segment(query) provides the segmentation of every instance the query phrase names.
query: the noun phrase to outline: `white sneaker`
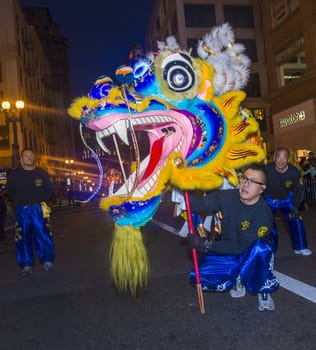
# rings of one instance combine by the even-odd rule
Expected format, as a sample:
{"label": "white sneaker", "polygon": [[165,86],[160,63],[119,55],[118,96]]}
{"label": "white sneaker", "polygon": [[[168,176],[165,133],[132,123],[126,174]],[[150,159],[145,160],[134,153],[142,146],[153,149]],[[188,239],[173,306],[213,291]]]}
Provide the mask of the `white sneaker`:
{"label": "white sneaker", "polygon": [[229,293],[232,298],[240,298],[245,296],[246,292],[246,290],[242,283],[240,279],[238,277],[235,282],[232,288],[233,289],[230,289]]}
{"label": "white sneaker", "polygon": [[270,293],[258,293],[258,310],[261,311],[265,310],[269,310],[271,311],[275,309],[274,301],[273,300]]}
{"label": "white sneaker", "polygon": [[24,266],[21,270],[22,277],[25,277],[31,274],[32,274],[32,270],[31,266]]}
{"label": "white sneaker", "polygon": [[307,249],[295,250],[294,249],[294,253],[297,255],[299,255],[308,256],[312,254],[312,251],[311,250],[306,248]]}
{"label": "white sneaker", "polygon": [[54,264],[51,262],[48,261],[44,263],[43,266],[43,267],[45,271],[49,271],[53,269],[54,268]]}

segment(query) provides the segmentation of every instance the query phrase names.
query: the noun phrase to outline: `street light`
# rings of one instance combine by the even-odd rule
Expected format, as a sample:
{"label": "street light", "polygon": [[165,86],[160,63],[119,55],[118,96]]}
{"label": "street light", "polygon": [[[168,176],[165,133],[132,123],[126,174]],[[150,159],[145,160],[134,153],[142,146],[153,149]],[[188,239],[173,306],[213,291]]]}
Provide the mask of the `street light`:
{"label": "street light", "polygon": [[18,99],[15,103],[15,109],[11,109],[11,105],[9,101],[3,101],[1,104],[2,109],[5,113],[6,119],[6,121],[11,122],[12,122],[13,130],[13,136],[12,155],[12,167],[15,168],[18,166],[19,162],[19,148],[17,130],[17,122],[19,119],[19,115],[16,117],[15,113],[19,114],[19,113],[24,107],[24,101]]}
{"label": "street light", "polygon": [[74,164],[74,160],[72,159],[66,159],[65,162],[66,166],[66,170],[69,170],[67,171],[66,171],[65,175],[70,177],[68,177],[66,178],[66,182],[67,186],[71,186],[72,184],[72,177],[71,179],[72,173],[72,165]]}
{"label": "street light", "polygon": [[65,162],[67,165],[75,163],[74,162],[74,160],[70,159],[66,159]]}

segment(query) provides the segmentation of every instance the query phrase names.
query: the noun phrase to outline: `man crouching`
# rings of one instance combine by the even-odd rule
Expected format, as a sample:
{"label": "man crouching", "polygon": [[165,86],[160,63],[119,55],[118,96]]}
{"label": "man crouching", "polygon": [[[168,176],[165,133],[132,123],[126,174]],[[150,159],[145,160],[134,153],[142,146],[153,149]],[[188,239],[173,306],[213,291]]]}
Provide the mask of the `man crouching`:
{"label": "man crouching", "polygon": [[[271,294],[277,289],[279,284],[273,272],[274,258],[273,215],[271,209],[261,195],[266,188],[266,175],[263,167],[257,164],[249,165],[240,177],[239,188],[212,191],[202,196],[190,194],[190,203],[192,212],[210,212],[215,213],[221,211],[221,240],[211,241],[196,234],[188,234],[188,242],[192,248],[205,251],[204,255],[200,262],[200,277],[203,290],[216,291],[222,291],[229,290],[231,297],[236,298],[245,296],[246,290],[250,293],[258,295],[259,311],[276,309]],[[195,283],[195,272],[191,271],[190,276],[191,282]]]}

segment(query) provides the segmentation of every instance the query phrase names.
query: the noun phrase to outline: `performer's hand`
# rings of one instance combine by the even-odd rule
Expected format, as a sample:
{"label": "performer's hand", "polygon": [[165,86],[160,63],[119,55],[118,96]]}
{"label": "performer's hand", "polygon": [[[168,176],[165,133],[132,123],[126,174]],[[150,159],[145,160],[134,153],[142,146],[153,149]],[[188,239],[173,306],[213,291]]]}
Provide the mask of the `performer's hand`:
{"label": "performer's hand", "polygon": [[296,209],[292,209],[290,213],[289,212],[289,217],[293,219],[302,219],[302,217],[300,215],[298,210]]}
{"label": "performer's hand", "polygon": [[202,250],[207,250],[211,247],[212,241],[208,241],[206,238],[202,237],[201,237],[196,233],[192,234],[188,234],[187,237],[188,242],[190,247],[195,249]]}

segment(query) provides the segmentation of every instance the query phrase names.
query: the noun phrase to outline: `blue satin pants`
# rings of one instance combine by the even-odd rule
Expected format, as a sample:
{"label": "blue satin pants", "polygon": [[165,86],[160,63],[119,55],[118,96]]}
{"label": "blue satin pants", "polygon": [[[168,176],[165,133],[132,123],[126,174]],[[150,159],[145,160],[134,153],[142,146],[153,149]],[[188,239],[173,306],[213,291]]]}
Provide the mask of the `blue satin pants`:
{"label": "blue satin pants", "polygon": [[[288,229],[292,245],[292,250],[300,250],[308,248],[308,246],[305,228],[302,218],[290,218],[289,215],[293,208],[292,201],[292,192],[289,197],[285,199],[281,200],[277,200],[264,196],[267,202],[272,210],[275,216],[277,210],[280,210],[284,216]],[[277,231],[275,227],[275,233],[277,238]],[[275,239],[278,240],[278,238]]]}
{"label": "blue satin pants", "polygon": [[[279,285],[277,278],[273,273],[274,261],[274,256],[273,249],[267,241],[263,240],[257,240],[241,254],[218,254],[210,252],[205,254],[200,261],[199,265],[201,284],[203,290],[207,290],[221,292],[231,288],[239,275],[243,284],[250,294],[265,293],[270,293],[275,291]],[[190,274],[190,281],[195,284],[196,282],[195,273],[193,269]]]}
{"label": "blue satin pants", "polygon": [[55,255],[55,251],[49,218],[43,218],[42,207],[39,203],[38,205],[24,206],[16,206],[16,233],[15,237],[16,247],[16,259],[19,266],[21,267],[34,265],[34,251],[36,251],[39,261],[42,265],[45,262],[54,262]]}

